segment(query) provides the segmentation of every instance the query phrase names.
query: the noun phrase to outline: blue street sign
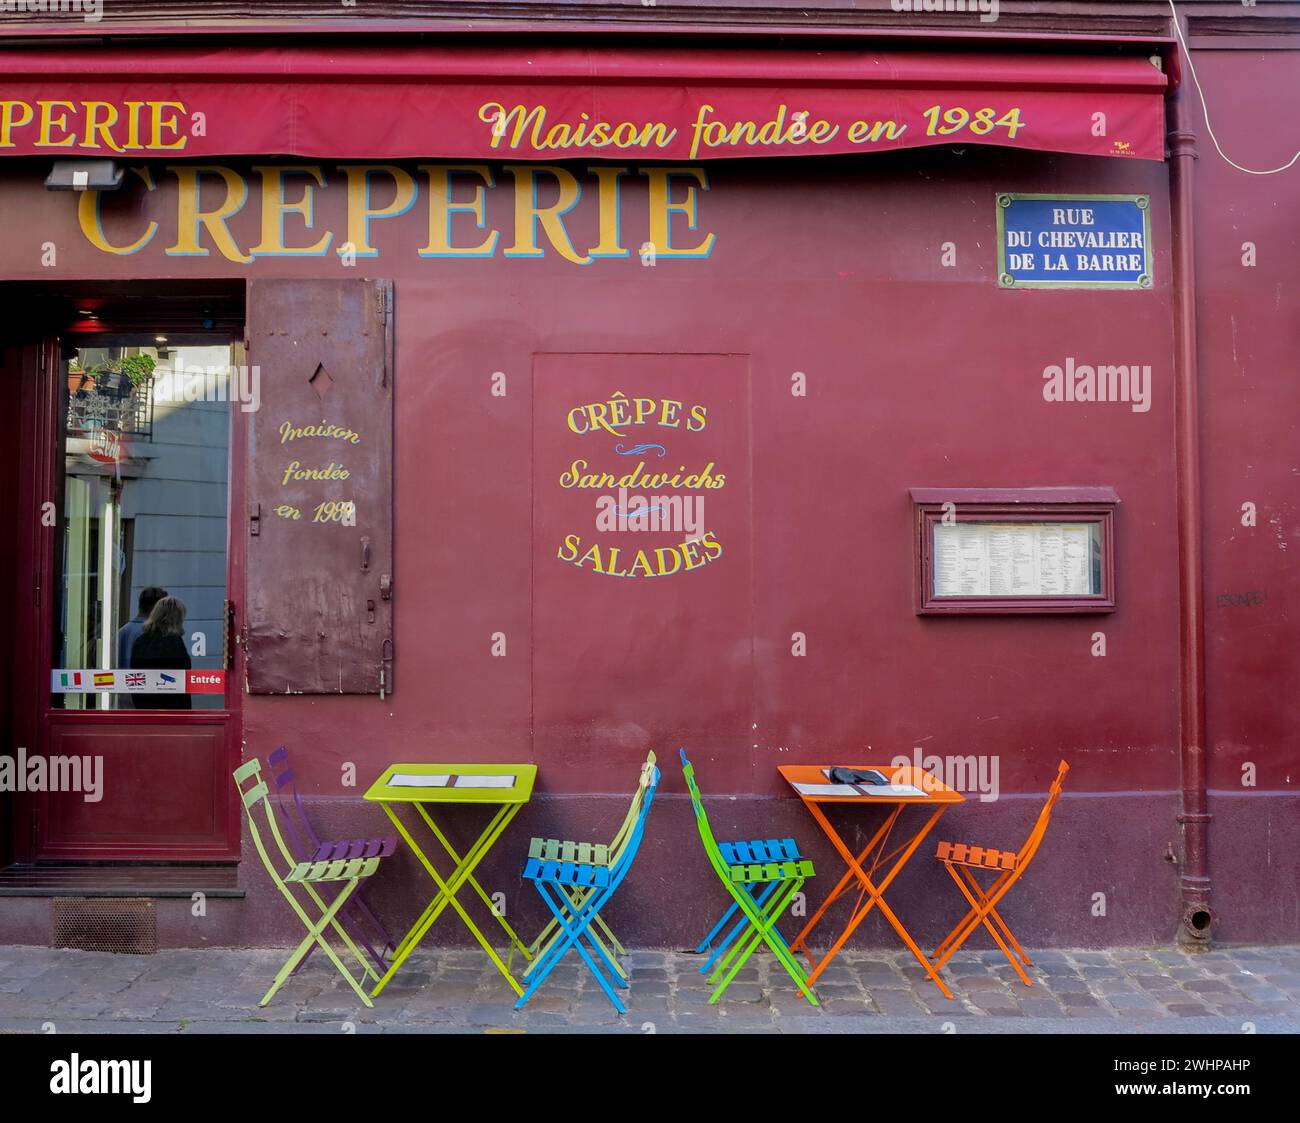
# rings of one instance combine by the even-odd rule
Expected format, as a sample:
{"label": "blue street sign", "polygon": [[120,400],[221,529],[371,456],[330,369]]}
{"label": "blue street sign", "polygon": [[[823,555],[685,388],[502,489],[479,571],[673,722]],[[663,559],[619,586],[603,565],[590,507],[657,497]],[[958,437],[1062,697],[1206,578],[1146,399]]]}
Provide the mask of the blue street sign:
{"label": "blue street sign", "polygon": [[1149,288],[1152,282],[1149,200],[1147,196],[1079,195],[1062,196],[1002,194],[997,197],[999,284],[1006,288]]}

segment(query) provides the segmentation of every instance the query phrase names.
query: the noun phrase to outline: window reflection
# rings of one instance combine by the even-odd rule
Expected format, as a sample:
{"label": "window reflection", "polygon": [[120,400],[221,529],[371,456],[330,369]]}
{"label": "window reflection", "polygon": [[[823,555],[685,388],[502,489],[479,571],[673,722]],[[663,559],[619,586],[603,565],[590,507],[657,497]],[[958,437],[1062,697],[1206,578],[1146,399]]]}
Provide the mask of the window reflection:
{"label": "window reflection", "polygon": [[[68,709],[220,709],[225,703],[223,693],[192,693],[184,671],[219,670],[224,664],[229,458],[229,346],[171,347],[151,336],[147,342],[122,339],[117,345],[68,349],[64,362],[65,401],[61,489],[62,519],[55,570],[60,574],[54,636],[55,689],[52,705]],[[98,672],[119,671],[107,687]],[[61,681],[60,671],[84,674]]]}

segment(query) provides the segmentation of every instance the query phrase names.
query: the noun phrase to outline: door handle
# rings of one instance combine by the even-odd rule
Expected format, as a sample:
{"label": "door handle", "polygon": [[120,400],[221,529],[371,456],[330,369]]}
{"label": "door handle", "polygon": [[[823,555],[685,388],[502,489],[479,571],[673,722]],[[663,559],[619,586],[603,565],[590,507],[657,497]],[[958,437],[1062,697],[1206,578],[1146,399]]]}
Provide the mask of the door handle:
{"label": "door handle", "polygon": [[234,648],[238,642],[238,636],[235,625],[236,613],[235,604],[227,599],[224,603],[225,611],[225,625],[223,632],[222,668],[228,671],[232,665]]}

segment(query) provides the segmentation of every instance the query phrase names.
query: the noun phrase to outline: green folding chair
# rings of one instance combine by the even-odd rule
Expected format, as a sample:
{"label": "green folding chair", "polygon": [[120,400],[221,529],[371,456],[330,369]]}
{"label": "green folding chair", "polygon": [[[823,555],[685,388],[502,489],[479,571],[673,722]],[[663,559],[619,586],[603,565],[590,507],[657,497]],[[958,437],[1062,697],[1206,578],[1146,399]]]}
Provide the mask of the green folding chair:
{"label": "green folding chair", "polygon": [[[324,936],[330,928],[340,937],[362,968],[364,978],[377,982],[379,976],[367,962],[336,918],[346,902],[363,880],[375,873],[381,863],[378,857],[299,862],[286,846],[270,802],[267,784],[260,776],[260,761],[254,758],[238,768],[233,775],[247,815],[252,839],[268,873],[308,930],[308,935],[297,947],[275,977],[273,984],[258,1004],[265,1007],[314,945],[318,944],[368,1008],[373,1006],[371,999]],[[282,874],[279,863],[268,850],[254,814],[254,805],[260,805],[280,859],[288,870]],[[314,923],[307,910],[290,889],[299,885],[321,915]],[[327,905],[314,886],[342,883],[342,888]],[[245,781],[254,781],[246,788]]]}
{"label": "green folding chair", "polygon": [[[656,763],[656,754],[651,750],[640,770],[639,782],[624,820],[608,845],[538,837],[530,839],[528,858],[540,861],[568,862],[601,867],[615,867],[631,839]],[[627,955],[627,951],[598,913],[586,932],[617,975],[621,986],[626,984],[627,974],[618,957]],[[528,948],[530,963],[523,973],[525,980],[541,964],[552,946],[565,935],[558,918],[553,918],[542,930]],[[570,918],[579,915],[597,887],[557,886],[564,895],[560,903]]]}
{"label": "green folding chair", "polygon": [[[728,937],[729,949],[718,960],[708,980],[716,985],[709,999],[710,1004],[716,1003],[761,942],[768,947],[812,1005],[820,1005],[805,973],[776,928],[776,924],[814,870],[810,860],[734,861],[742,844],[717,842],[707,818],[693,768],[682,748],[679,755],[695,813],[698,830],[710,863],[743,915],[741,932]],[[763,886],[762,896],[755,897],[753,886]]]}

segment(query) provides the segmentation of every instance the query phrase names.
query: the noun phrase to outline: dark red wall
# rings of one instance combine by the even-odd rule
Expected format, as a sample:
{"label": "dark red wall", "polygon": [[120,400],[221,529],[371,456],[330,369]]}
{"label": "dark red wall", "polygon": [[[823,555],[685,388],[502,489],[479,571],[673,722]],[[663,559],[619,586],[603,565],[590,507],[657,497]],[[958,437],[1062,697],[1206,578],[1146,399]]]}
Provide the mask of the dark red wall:
{"label": "dark red wall", "polygon": [[[1210,857],[1221,936],[1238,941],[1262,933],[1293,940],[1300,929],[1300,850],[1295,843],[1300,826],[1300,735],[1300,377],[1300,243],[1295,215],[1300,207],[1300,167],[1268,177],[1244,174],[1227,165],[1201,130],[1203,118],[1197,105],[1195,115],[1200,157],[1197,168],[1198,308],[1201,369],[1207,647],[1210,810]],[[1250,169],[1273,169],[1290,158],[1297,146],[1277,108],[1300,100],[1300,56],[1294,51],[1201,51],[1195,57],[1216,133],[1230,159]],[[1242,526],[1242,505],[1251,501],[1258,511],[1255,527]],[[1256,248],[1257,265],[1242,264],[1247,241]]]}
{"label": "dark red wall", "polygon": [[[358,264],[355,275],[393,277],[396,295],[396,693],[389,698],[245,698],[247,753],[289,743],[299,775],[337,831],[376,831],[384,820],[358,796],[386,764],[400,760],[536,760],[540,794],[499,845],[483,884],[508,892],[511,910],[533,910],[517,877],[527,835],[552,830],[579,837],[613,830],[646,749],[658,751],[666,778],[644,857],[623,898],[622,931],[642,943],[684,944],[707,927],[717,899],[682,791],[674,750],[685,743],[714,805],[719,835],[798,835],[830,884],[840,868],[775,772],[782,762],[887,762],[896,755],[979,756],[998,763],[1001,798],[952,810],[937,834],[1012,847],[1022,841],[1060,758],[1072,766],[1057,822],[1007,919],[1030,942],[1082,945],[1167,942],[1174,934],[1178,783],[1178,608],[1167,167],[1155,163],[992,152],[975,147],[848,160],[712,164],[695,232],[676,226],[682,245],[716,234],[710,258],[642,266],[635,252],[646,233],[644,182],[630,176],[621,215],[631,257],[575,267],[550,251],[542,260],[421,260],[423,197],[407,217],[374,224],[380,258]],[[1211,860],[1223,937],[1238,940],[1296,937],[1297,631],[1287,609],[1296,592],[1296,419],[1295,174],[1255,179],[1231,171],[1202,143],[1197,175],[1212,787]],[[564,357],[589,354],[573,389],[681,389],[708,395],[717,426],[679,439],[688,463],[715,459],[733,481],[716,497],[725,554],[699,571],[643,582],[582,572],[557,560],[555,531],[576,508],[555,483],[554,462],[563,459]],[[1122,500],[1116,516],[1118,609],[1110,616],[934,619],[914,615],[911,487],[1113,485]],[[1155,286],[1146,292],[1007,292],[996,287],[996,192],[1145,193],[1152,196]],[[0,179],[0,266],[7,276],[58,279],[36,265],[46,229],[60,232],[60,277],[354,276],[334,260],[165,258],[171,186],[148,201],[165,228],[144,253],[113,260],[87,249],[69,218],[73,203],[28,177]],[[1220,134],[1243,162],[1279,163],[1286,143],[1268,106],[1295,96],[1293,55],[1224,52],[1202,63]],[[1153,408],[1043,402],[1042,368],[1065,361],[1151,365]],[[959,907],[925,850],[890,894],[922,941],[946,931]],[[237,943],[289,935],[252,859],[244,862],[251,898],[228,936]],[[390,910],[415,912],[426,887],[405,854],[378,887]],[[587,197],[568,223],[580,248],[594,242],[594,203]],[[512,198],[502,189],[489,198],[489,224],[509,235]],[[317,229],[343,230],[340,195],[318,199]],[[1258,607],[1216,608],[1217,593],[1268,591]],[[256,196],[232,226],[244,248],[255,242]],[[1240,503],[1257,502],[1259,526],[1240,528]],[[1258,787],[1242,791],[1242,762],[1258,762]],[[1260,246],[1257,268],[1240,268],[1244,240]],[[807,397],[791,396],[794,371],[807,375]],[[690,355],[726,356],[692,374]],[[341,787],[346,764],[356,764],[358,788]],[[794,632],[806,635],[807,656],[790,654]],[[494,633],[506,634],[506,657],[491,655]],[[495,371],[506,373],[506,396],[491,394]],[[1095,631],[1106,633],[1106,657],[1092,655]],[[940,264],[945,242],[955,246],[956,266]]]}

